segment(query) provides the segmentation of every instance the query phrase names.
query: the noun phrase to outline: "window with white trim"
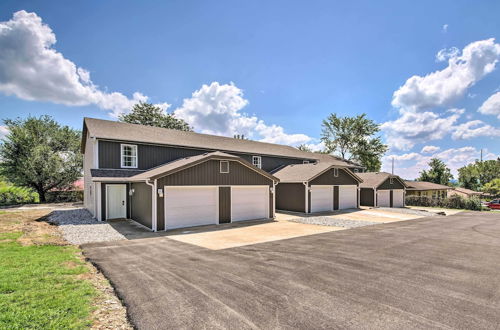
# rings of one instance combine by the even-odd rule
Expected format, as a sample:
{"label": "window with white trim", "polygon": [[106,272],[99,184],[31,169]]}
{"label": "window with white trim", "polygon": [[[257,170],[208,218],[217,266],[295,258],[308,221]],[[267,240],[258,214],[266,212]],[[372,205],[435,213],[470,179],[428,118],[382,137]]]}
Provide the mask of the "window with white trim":
{"label": "window with white trim", "polygon": [[252,159],[252,164],[257,167],[260,168],[262,168],[262,161],[261,156],[253,156]]}
{"label": "window with white trim", "polygon": [[229,161],[220,161],[220,173],[229,173]]}
{"label": "window with white trim", "polygon": [[390,177],[390,183],[391,185],[394,184],[394,178],[392,177]]}
{"label": "window with white trim", "polygon": [[334,172],[334,177],[338,177],[339,175],[339,169],[338,168],[334,168],[333,170]]}
{"label": "window with white trim", "polygon": [[137,145],[123,144],[121,144],[121,167],[124,168],[137,168],[138,161],[137,149]]}

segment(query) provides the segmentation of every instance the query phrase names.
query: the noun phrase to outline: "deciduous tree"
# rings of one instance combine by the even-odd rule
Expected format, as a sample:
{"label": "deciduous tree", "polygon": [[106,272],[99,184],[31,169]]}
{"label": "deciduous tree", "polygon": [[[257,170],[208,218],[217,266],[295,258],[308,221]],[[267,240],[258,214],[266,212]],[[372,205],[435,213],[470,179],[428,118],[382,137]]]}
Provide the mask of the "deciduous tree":
{"label": "deciduous tree", "polygon": [[450,185],[450,180],[454,178],[450,170],[443,161],[437,158],[433,158],[428,164],[430,168],[428,171],[424,170],[420,172],[420,176],[416,181],[423,181],[430,182],[438,184],[446,185]]}
{"label": "deciduous tree", "polygon": [[159,107],[149,103],[142,102],[135,105],[129,113],[120,115],[118,120],[120,121],[128,123],[144,125],[186,131],[192,131],[192,130],[188,123],[172,114],[167,113]]}

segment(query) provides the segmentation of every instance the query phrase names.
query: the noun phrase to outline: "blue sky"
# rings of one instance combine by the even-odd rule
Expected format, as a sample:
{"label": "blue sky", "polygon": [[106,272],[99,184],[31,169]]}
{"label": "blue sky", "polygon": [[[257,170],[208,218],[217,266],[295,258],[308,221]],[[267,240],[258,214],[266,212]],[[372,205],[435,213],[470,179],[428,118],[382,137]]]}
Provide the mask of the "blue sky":
{"label": "blue sky", "polygon": [[384,159],[384,170],[390,169],[390,159],[396,158],[396,173],[413,179],[433,155],[443,159],[453,170],[479,157],[479,149],[485,148],[484,158],[496,158],[500,152],[500,76],[499,67],[500,1],[425,1],[413,2],[391,1],[378,2],[370,1],[254,1],[245,3],[230,1],[91,1],[79,2],[1,1],[0,7],[0,118],[48,114],[65,124],[80,128],[83,116],[111,119],[137,101],[146,99],[187,120],[197,131],[225,135],[244,133],[254,139],[295,145],[303,142],[318,149],[322,119],[332,112],[342,115],[355,115],[364,112],[383,127],[381,134],[391,148]]}

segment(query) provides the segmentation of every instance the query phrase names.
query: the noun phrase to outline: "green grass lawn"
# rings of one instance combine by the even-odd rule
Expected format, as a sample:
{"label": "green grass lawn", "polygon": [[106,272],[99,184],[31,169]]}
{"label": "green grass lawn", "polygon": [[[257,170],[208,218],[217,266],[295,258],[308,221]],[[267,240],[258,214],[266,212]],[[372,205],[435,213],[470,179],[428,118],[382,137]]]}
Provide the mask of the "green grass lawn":
{"label": "green grass lawn", "polygon": [[0,329],[75,329],[88,328],[91,323],[92,301],[97,293],[90,283],[82,279],[89,270],[78,256],[78,248],[71,246],[45,245],[22,245],[16,240],[22,236],[23,232],[0,232]]}

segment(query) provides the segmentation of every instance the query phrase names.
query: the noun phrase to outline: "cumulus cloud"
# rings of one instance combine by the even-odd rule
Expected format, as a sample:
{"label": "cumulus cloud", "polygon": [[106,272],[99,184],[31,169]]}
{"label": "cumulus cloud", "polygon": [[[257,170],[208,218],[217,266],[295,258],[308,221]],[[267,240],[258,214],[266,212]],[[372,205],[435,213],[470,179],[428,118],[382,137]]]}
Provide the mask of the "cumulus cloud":
{"label": "cumulus cloud", "polygon": [[435,71],[422,77],[417,75],[411,77],[393,95],[392,105],[397,108],[415,111],[441,106],[445,106],[458,99],[463,96],[467,89],[472,86],[487,74],[494,70],[500,56],[500,44],[495,43],[495,39],[491,38],[486,40],[478,41],[471,43],[464,48],[461,53],[446,51],[441,54],[440,58],[444,59],[448,57],[448,66],[442,70]]}
{"label": "cumulus cloud", "polygon": [[497,116],[498,119],[500,119],[500,92],[497,92],[489,97],[480,107],[478,110],[480,113],[489,115],[493,115]]}
{"label": "cumulus cloud", "polygon": [[426,111],[427,112],[403,112],[399,118],[393,121],[386,122],[381,125],[381,129],[385,131],[387,141],[392,148],[403,150],[408,150],[419,143],[424,143],[431,140],[440,139],[444,137],[454,129],[454,124],[460,116],[460,113],[454,113],[449,116],[442,116],[435,113]]}
{"label": "cumulus cloud", "polygon": [[[459,148],[452,148],[444,150],[440,152],[435,152],[429,155],[424,155],[416,153],[411,153],[396,155],[388,155],[383,158],[382,171],[390,171],[393,157],[395,164],[395,174],[396,174],[406,179],[416,179],[421,171],[428,168],[429,161],[433,158],[438,158],[445,162],[445,163],[450,169],[455,178],[457,177],[457,169],[472,162],[479,158],[480,150],[471,146],[466,146]],[[495,159],[499,156],[484,149],[484,153],[483,160]]]}
{"label": "cumulus cloud", "polygon": [[217,82],[213,82],[209,85],[204,85],[198,90],[192,93],[191,97],[184,100],[182,105],[173,112],[176,116],[185,120],[190,124],[198,131],[209,134],[232,136],[236,134],[242,134],[248,137],[265,142],[293,145],[297,145],[310,142],[312,138],[303,134],[289,134],[285,133],[283,127],[276,125],[269,125],[255,116],[247,114],[241,111],[249,102],[243,97],[243,91],[232,83],[228,84],[220,84]]}
{"label": "cumulus cloud", "polygon": [[448,24],[444,24],[442,27],[442,32],[445,33],[448,31],[449,24],[448,26]]}
{"label": "cumulus cloud", "polygon": [[[12,19],[0,23],[0,91],[8,95],[14,95],[24,100],[37,101],[45,101],[72,106],[95,105],[104,110],[110,110],[114,117],[127,110],[140,101],[146,101],[148,97],[138,92],[134,93],[130,98],[118,92],[105,92],[92,82],[89,71],[79,67],[54,49],[56,37],[50,27],[42,22],[41,18],[35,13],[30,13],[23,10],[14,13]],[[162,104],[162,108],[166,108],[167,104]]]}
{"label": "cumulus cloud", "polygon": [[426,153],[428,154],[438,152],[436,151],[440,150],[440,147],[431,145],[427,145],[422,148],[421,153]]}
{"label": "cumulus cloud", "polygon": [[457,56],[458,56],[459,52],[458,48],[454,47],[452,47],[448,49],[441,49],[436,55],[436,60],[437,62],[441,62]]}
{"label": "cumulus cloud", "polygon": [[500,137],[500,129],[487,124],[480,120],[474,120],[456,126],[452,135],[452,139],[468,139],[483,136],[496,137]]}
{"label": "cumulus cloud", "polygon": [[8,126],[0,126],[0,140],[4,138],[9,132],[8,128],[6,127]]}

